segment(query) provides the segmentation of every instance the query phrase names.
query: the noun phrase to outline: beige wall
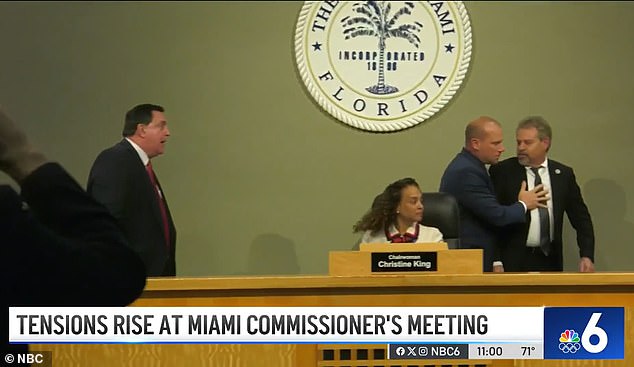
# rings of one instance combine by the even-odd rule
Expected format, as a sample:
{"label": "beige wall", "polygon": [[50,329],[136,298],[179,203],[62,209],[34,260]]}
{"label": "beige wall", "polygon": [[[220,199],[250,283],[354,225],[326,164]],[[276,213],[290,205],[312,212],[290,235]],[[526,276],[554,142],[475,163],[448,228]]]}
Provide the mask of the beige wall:
{"label": "beige wall", "polygon": [[[425,191],[436,191],[445,166],[461,147],[465,122],[485,113],[503,122],[508,157],[514,154],[514,124],[527,114],[543,114],[555,128],[552,157],[573,166],[594,219],[597,236],[597,269],[602,270],[634,270],[634,212],[634,175],[629,157],[634,156],[634,74],[631,70],[634,58],[634,3],[554,2],[466,2],[473,29],[474,51],[468,77],[448,107],[423,124],[399,133],[374,134],[352,129],[334,120],[313,102],[297,75],[293,47],[295,21],[303,2],[81,3],[1,2],[0,11],[0,102],[23,124],[33,140],[84,184],[97,152],[119,140],[124,112],[137,103],[151,102],[165,105],[172,133],[166,154],[154,161],[178,228],[178,274],[187,275],[290,273],[326,273],[328,250],[348,249],[357,239],[350,228],[385,184],[407,175],[417,179]],[[567,227],[567,267],[574,270],[577,258],[573,231]]]}

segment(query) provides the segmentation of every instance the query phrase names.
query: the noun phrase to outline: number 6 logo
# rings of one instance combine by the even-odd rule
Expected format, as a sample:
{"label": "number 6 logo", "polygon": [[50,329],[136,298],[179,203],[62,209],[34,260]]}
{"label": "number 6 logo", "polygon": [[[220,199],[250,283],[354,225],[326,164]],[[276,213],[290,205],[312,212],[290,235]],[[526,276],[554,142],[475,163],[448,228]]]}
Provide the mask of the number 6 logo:
{"label": "number 6 logo", "polygon": [[[597,324],[602,314],[603,313],[593,313],[584,330],[581,338],[581,342],[584,349],[590,353],[599,353],[603,351],[606,347],[608,343],[608,336],[606,332],[601,328],[597,326]],[[590,341],[591,336],[597,335],[599,340],[597,344],[592,344]]]}

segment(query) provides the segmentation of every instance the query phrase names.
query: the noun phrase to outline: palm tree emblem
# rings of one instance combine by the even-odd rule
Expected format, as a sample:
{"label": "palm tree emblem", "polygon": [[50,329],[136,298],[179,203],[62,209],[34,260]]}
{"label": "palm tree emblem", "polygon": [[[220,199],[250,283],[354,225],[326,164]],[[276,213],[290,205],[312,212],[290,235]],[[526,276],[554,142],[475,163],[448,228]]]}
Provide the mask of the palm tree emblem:
{"label": "palm tree emblem", "polygon": [[382,95],[394,93],[398,91],[397,87],[385,84],[385,65],[384,65],[386,42],[387,38],[401,38],[405,39],[418,48],[420,43],[420,39],[417,34],[422,30],[423,25],[418,22],[407,24],[397,25],[396,23],[399,18],[405,14],[411,15],[414,4],[413,2],[405,2],[403,6],[391,16],[392,4],[390,1],[366,1],[353,4],[353,11],[359,15],[345,17],[341,21],[344,29],[343,33],[346,40],[362,36],[373,36],[379,39],[378,45],[379,50],[378,80],[377,84],[366,88],[369,93]]}

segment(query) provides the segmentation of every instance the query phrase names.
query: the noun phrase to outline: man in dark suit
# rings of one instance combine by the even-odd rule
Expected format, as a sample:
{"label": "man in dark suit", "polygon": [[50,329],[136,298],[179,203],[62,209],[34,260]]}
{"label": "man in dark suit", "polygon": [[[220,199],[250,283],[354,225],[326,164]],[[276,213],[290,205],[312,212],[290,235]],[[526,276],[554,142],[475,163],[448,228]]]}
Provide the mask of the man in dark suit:
{"label": "man in dark suit", "polygon": [[[536,116],[527,118],[520,122],[516,130],[517,148],[517,157],[510,158],[490,168],[490,172],[498,198],[502,204],[508,204],[521,182],[527,181],[529,189],[536,182],[541,181],[550,193],[547,210],[533,210],[528,213],[526,222],[508,226],[501,231],[499,250],[504,271],[563,271],[562,231],[564,211],[576,231],[580,255],[579,272],[594,272],[594,234],[592,220],[583,199],[572,168],[547,158],[547,153],[551,145],[552,137],[551,127],[542,117]],[[542,212],[544,224],[540,225]]]}
{"label": "man in dark suit", "polygon": [[441,179],[439,191],[452,194],[458,202],[460,211],[460,248],[468,248],[483,249],[483,271],[491,271],[493,266],[495,243],[497,238],[496,233],[500,227],[513,223],[524,223],[526,211],[538,207],[547,195],[541,186],[528,191],[525,188],[525,183],[517,187],[514,200],[502,206],[496,199],[492,184],[485,165],[496,163],[504,150],[502,129],[499,123],[492,118],[483,116],[469,123],[465,131],[465,144],[463,149],[448,165]]}
{"label": "man in dark suit", "polygon": [[[0,171],[5,172],[21,186],[21,196],[8,185],[0,185],[0,226],[2,254],[1,273],[5,314],[3,325],[8,321],[8,306],[124,306],[137,299],[145,285],[145,272],[143,263],[137,254],[130,249],[114,218],[107,209],[91,198],[59,164],[48,162],[44,155],[32,146],[23,132],[0,110]],[[3,327],[5,337],[4,352],[26,352],[27,345],[8,345],[8,331]]]}
{"label": "man in dark suit", "polygon": [[165,144],[170,135],[163,107],[150,104],[142,104],[134,107],[126,113],[123,135],[124,139],[112,147],[101,152],[96,159],[90,172],[87,187],[89,193],[108,208],[118,221],[130,244],[140,255],[144,262],[149,276],[175,276],[175,257],[176,232],[163,190],[151,166],[151,159],[163,153]]}

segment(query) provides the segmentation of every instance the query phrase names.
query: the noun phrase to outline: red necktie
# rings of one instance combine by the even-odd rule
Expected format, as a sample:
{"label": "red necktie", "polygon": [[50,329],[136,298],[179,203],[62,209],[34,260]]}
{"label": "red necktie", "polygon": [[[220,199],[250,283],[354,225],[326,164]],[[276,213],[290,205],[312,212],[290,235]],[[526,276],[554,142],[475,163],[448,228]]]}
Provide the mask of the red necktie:
{"label": "red necktie", "polygon": [[163,229],[166,242],[165,245],[169,250],[170,245],[169,226],[165,204],[158,184],[153,170],[150,162],[147,163],[146,169],[152,184],[155,189],[155,192],[157,196],[159,206],[163,224]]}

